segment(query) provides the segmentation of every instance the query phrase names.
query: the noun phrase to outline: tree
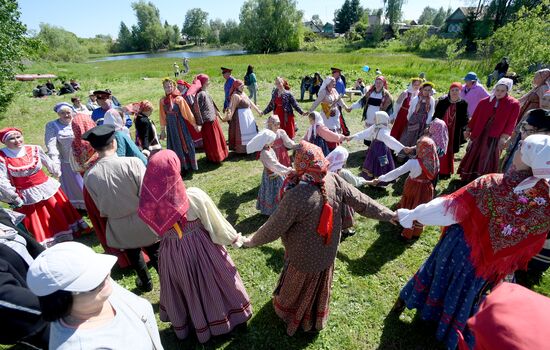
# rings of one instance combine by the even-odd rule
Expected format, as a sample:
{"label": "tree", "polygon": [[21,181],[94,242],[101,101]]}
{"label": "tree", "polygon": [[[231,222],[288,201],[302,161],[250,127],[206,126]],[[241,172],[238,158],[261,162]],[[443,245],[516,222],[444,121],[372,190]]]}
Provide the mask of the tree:
{"label": "tree", "polygon": [[220,18],[214,20],[210,20],[207,39],[207,42],[211,44],[219,45],[220,43],[220,33],[223,31],[224,23]]}
{"label": "tree", "polygon": [[170,49],[172,49],[176,47],[179,42],[181,38],[179,29],[177,25],[171,25],[166,21],[165,20],[164,26],[165,34],[164,45]]}
{"label": "tree", "polygon": [[339,9],[335,11],[335,16],[334,20],[335,24],[335,32],[340,33],[346,33],[351,27],[354,24],[360,20],[363,14],[363,10],[360,4],[359,0],[345,0],[343,6]]}
{"label": "tree", "polygon": [[76,35],[62,28],[43,23],[40,23],[40,31],[37,37],[44,45],[46,49],[44,53],[42,54],[44,58],[55,61],[76,62],[80,62],[86,59],[89,53],[86,47],[81,45]]}
{"label": "tree", "polygon": [[441,27],[445,22],[446,18],[448,17],[447,12],[443,7],[440,7],[433,19],[432,24],[433,25],[437,27]]}
{"label": "tree", "polygon": [[241,8],[240,16],[242,40],[244,47],[249,51],[266,53],[270,52],[295,51],[299,49],[302,40],[303,32],[303,26],[302,21],[303,13],[296,8],[296,1],[292,0],[246,0]]}
{"label": "tree", "polygon": [[401,19],[402,15],[402,8],[404,1],[405,0],[383,0],[385,8],[385,15],[388,20],[390,25],[393,26],[398,23]]}
{"label": "tree", "polygon": [[242,42],[241,37],[241,33],[240,28],[236,21],[232,20],[228,20],[221,29],[219,35],[219,40],[222,45],[227,44],[240,43]]}
{"label": "tree", "polygon": [[132,7],[135,12],[137,19],[137,25],[132,27],[133,29],[133,34],[137,41],[135,41],[138,50],[155,51],[163,47],[166,35],[165,31],[160,19],[160,14],[158,8],[151,2],[146,3],[145,1],[141,0],[138,2],[132,3]]}
{"label": "tree", "polygon": [[423,9],[423,10],[419,18],[418,19],[418,24],[427,25],[431,25],[437,13],[437,10],[428,6]]}
{"label": "tree", "polygon": [[134,50],[134,39],[131,32],[127,26],[124,22],[121,22],[116,46],[116,51],[121,52],[128,52]]}
{"label": "tree", "polygon": [[195,41],[196,45],[200,45],[202,40],[202,39],[206,38],[208,31],[208,13],[199,8],[194,8],[187,11],[182,29],[182,33]]}
{"label": "tree", "polygon": [[312,16],[311,21],[316,25],[321,28],[322,28],[324,24],[322,20],[320,19],[319,15],[316,14]]}

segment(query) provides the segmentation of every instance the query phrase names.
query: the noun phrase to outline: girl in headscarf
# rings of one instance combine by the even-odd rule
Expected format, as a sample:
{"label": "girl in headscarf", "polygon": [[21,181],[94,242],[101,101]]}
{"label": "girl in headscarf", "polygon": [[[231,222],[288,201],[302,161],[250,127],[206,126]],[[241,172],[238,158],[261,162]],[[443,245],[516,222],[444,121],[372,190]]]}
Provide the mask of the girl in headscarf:
{"label": "girl in headscarf", "polygon": [[370,88],[368,92],[359,100],[352,105],[348,110],[348,112],[354,109],[363,108],[362,120],[367,128],[375,124],[375,113],[379,111],[389,112],[389,109],[393,103],[392,97],[387,88],[387,82],[384,76],[381,75],[376,77],[374,84]]}
{"label": "girl in headscarf", "polygon": [[7,146],[0,150],[0,200],[8,204],[17,211],[25,215],[23,222],[28,231],[32,233],[38,242],[46,246],[67,240],[73,240],[73,234],[90,229],[80,215],[72,205],[61,188],[59,182],[53,178],[48,176],[43,171],[41,167],[45,166],[50,174],[59,178],[60,172],[60,165],[47,156],[40,146],[32,145],[25,145],[22,133],[20,129],[8,127],[0,130],[0,141]]}
{"label": "girl in headscarf", "polygon": [[383,221],[393,220],[394,213],[362,193],[338,176],[328,172],[328,163],[319,147],[302,140],[297,151],[293,172],[288,175],[282,190],[282,198],[276,210],[255,234],[246,238],[244,245],[248,247],[255,247],[274,241],[280,237],[285,248],[285,261],[282,273],[273,296],[273,305],[276,313],[287,325],[287,334],[291,336],[301,327],[305,331],[318,331],[325,327],[328,319],[331,288],[334,266],[344,214],[344,204],[348,205],[361,215]]}
{"label": "girl in headscarf", "polygon": [[[311,121],[311,115],[320,104],[322,108],[321,113],[323,124],[331,131],[336,134],[343,134],[344,131],[342,127],[340,119],[341,111],[339,107],[343,108],[346,110],[350,109],[343,101],[341,97],[338,93],[335,87],[336,81],[334,77],[328,76],[323,82],[319,90],[318,97],[312,105],[308,113]],[[329,151],[338,146],[338,142],[330,141],[327,146]],[[307,139],[310,143],[309,139]]]}
{"label": "girl in headscarf", "polygon": [[151,102],[147,100],[144,100],[136,104],[136,115],[135,119],[136,133],[136,143],[146,157],[150,157],[151,153],[163,149],[158,138],[156,128],[154,124],[150,119],[150,117],[153,111],[153,106]]}
{"label": "girl in headscarf", "polygon": [[360,187],[366,184],[368,181],[361,177],[353,175],[351,171],[345,168],[346,163],[349,156],[347,149],[342,146],[338,146],[326,156],[327,161],[329,161],[329,171],[337,174],[349,183],[355,187]]}
{"label": "girl in headscarf", "polygon": [[61,187],[71,203],[77,209],[85,210],[84,200],[82,195],[83,185],[83,181],[82,177],[79,173],[72,170],[70,162],[71,158],[71,146],[74,139],[74,135],[71,124],[76,113],[73,107],[66,102],[55,104],[54,111],[58,114],[58,119],[47,123],[45,129],[45,143],[48,155],[55,163],[59,164],[61,173],[60,180]]}
{"label": "girl in headscarf", "polygon": [[227,108],[226,115],[224,120],[229,122],[229,149],[241,154],[246,154],[246,146],[251,139],[258,133],[258,128],[251,110],[252,107],[261,116],[261,110],[251,101],[247,95],[243,93],[244,83],[240,80],[235,80],[232,85],[229,93],[230,99],[229,107]]}
{"label": "girl in headscarf", "polygon": [[324,119],[320,113],[316,112],[311,112],[309,115],[310,126],[305,136],[304,135],[304,140],[320,147],[324,155],[328,155],[330,152],[330,144],[334,145],[338,145],[345,140],[345,136],[341,134],[331,131],[324,123]]}
{"label": "girl in headscarf", "polygon": [[293,169],[289,167],[281,164],[278,160],[272,146],[278,136],[272,131],[268,129],[264,129],[253,138],[247,145],[247,152],[250,153],[260,152],[259,159],[264,167],[261,183],[257,198],[256,209],[260,211],[262,215],[271,215],[276,209],[278,202],[278,195],[282,186],[284,177]]}
{"label": "girl in headscarf", "polygon": [[201,128],[196,124],[195,117],[179,91],[175,87],[174,82],[166,77],[163,81],[165,96],[160,99],[160,110],[159,108],[161,131],[160,140],[167,139],[167,148],[173,150],[178,156],[180,160],[181,170],[184,173],[198,169],[195,153],[195,146],[191,135],[185,121],[186,119],[198,132]]}
{"label": "girl in headscarf", "polygon": [[194,331],[200,343],[204,343],[214,336],[228,333],[238,325],[246,322],[253,315],[250,300],[237,270],[224,245],[242,246],[243,238],[223,216],[209,196],[198,188],[186,188],[180,176],[180,166],[178,156],[171,150],[162,150],[152,156],[143,180],[138,212],[139,217],[161,237],[159,258],[160,294],[160,319],[165,322],[171,322],[177,337],[182,340]]}
{"label": "girl in headscarf", "polygon": [[501,153],[509,139],[512,133],[519,115],[520,108],[520,104],[514,97],[510,96],[513,84],[512,80],[507,78],[502,78],[496,84],[490,97],[488,97],[480,101],[468,125],[464,134],[465,138],[470,139],[465,155],[460,164],[458,171],[463,182],[467,183],[482,175],[497,172],[499,164],[499,158]]}
{"label": "girl in headscarf", "polygon": [[[400,141],[404,146],[414,146],[428,125],[431,123],[435,108],[435,100],[433,97],[433,83],[426,82],[421,85],[421,89],[419,95],[412,100],[409,109],[407,117],[407,125],[401,136]],[[402,153],[399,155],[401,160],[402,160],[407,156]]]}
{"label": "girl in headscarf", "polygon": [[[406,307],[410,309],[417,308],[421,319],[438,322],[436,338],[444,343],[448,349],[455,349],[457,342],[457,331],[464,332],[467,319],[476,312],[476,306],[483,291],[497,284],[507,275],[517,270],[526,268],[528,262],[542,247],[550,227],[550,188],[548,182],[550,178],[550,135],[531,135],[525,139],[515,157],[513,170],[506,174],[490,174],[482,176],[452,194],[437,198],[412,210],[398,209],[398,215],[401,226],[411,229],[415,224],[445,226],[443,235],[429,257],[415,275],[402,290],[393,310],[399,313]],[[464,336],[469,337],[467,329]]]}
{"label": "girl in headscarf", "polygon": [[397,99],[396,104],[392,118],[394,121],[391,131],[391,136],[399,140],[407,124],[407,119],[409,108],[411,102],[418,94],[422,80],[421,78],[412,78],[406,90],[401,93]]}
{"label": "girl in headscarf", "polygon": [[456,81],[450,85],[449,92],[447,95],[439,99],[435,107],[435,111],[433,117],[434,122],[437,120],[441,120],[447,125],[449,140],[445,154],[440,158],[440,174],[441,178],[449,178],[454,172],[454,155],[459,152],[460,146],[464,143],[463,132],[468,123],[468,103],[459,96],[462,89],[462,84]]}
{"label": "girl in headscarf", "polygon": [[[428,202],[432,200],[434,196],[434,187],[433,182],[437,177],[439,169],[439,159],[437,154],[435,142],[427,136],[423,136],[418,140],[416,148],[416,158],[410,159],[404,164],[396,169],[371,181],[376,185],[379,181],[386,182],[391,182],[398,178],[404,174],[409,173],[404,186],[404,191],[398,206],[400,208],[413,209],[420,205]],[[407,241],[417,239],[423,231],[423,225],[416,225],[412,228],[405,228],[401,233],[401,237]]]}
{"label": "girl in headscarf", "polygon": [[280,118],[276,115],[272,115],[268,117],[266,124],[267,128],[275,133],[277,137],[275,141],[272,146],[273,151],[274,150],[278,160],[281,164],[287,167],[291,167],[291,161],[288,152],[289,149],[293,149],[296,147],[296,143],[288,136],[285,130],[280,128]]}
{"label": "girl in headscarf", "polygon": [[441,159],[446,153],[448,147],[449,141],[449,136],[447,127],[445,123],[440,119],[434,119],[430,125],[427,134],[435,143],[438,157]]}
{"label": "girl in headscarf", "polygon": [[[285,80],[279,76],[275,80],[275,90],[273,91],[271,99],[268,105],[261,114],[262,115],[272,112],[281,119],[281,128],[285,131],[292,140],[295,135],[295,127],[294,110],[303,116],[304,112],[297,103],[295,98],[289,90],[290,88]],[[288,89],[285,88],[287,85]]]}
{"label": "girl in headscarf", "polygon": [[195,96],[195,101],[193,105],[193,109],[197,123],[202,126],[201,131],[205,155],[210,162],[216,163],[220,163],[228,157],[228,151],[223,131],[218,120],[220,112],[211,97],[207,91],[210,83],[208,75],[204,74],[200,74],[195,77],[194,81],[187,94]]}
{"label": "girl in headscarf", "polygon": [[[392,155],[391,150],[398,153],[404,149],[404,145],[390,135],[389,121],[390,119],[387,113],[383,111],[379,111],[375,113],[374,124],[362,131],[348,137],[347,140],[362,140],[370,142],[370,147],[367,149],[365,159],[362,168],[361,176],[367,180],[371,180],[389,172],[396,168]],[[381,181],[380,185],[386,185],[387,183]]]}

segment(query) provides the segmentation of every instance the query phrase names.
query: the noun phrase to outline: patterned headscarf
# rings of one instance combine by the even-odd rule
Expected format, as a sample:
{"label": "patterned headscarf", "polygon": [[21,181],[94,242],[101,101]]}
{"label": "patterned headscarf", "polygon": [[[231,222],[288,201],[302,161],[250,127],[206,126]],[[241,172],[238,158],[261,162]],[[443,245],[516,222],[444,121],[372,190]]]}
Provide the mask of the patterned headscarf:
{"label": "patterned headscarf", "polygon": [[440,165],[435,143],[431,138],[427,137],[422,137],[419,141],[416,148],[416,155],[423,172],[429,180],[433,180],[439,172],[439,165]]}
{"label": "patterned headscarf", "polygon": [[98,154],[90,144],[89,142],[82,139],[82,135],[89,130],[97,126],[96,125],[89,115],[82,113],[77,113],[73,119],[71,124],[74,136],[71,147],[74,159],[83,172],[84,172],[93,166],[98,161]]}
{"label": "patterned headscarf", "polygon": [[138,216],[158,234],[162,235],[184,218],[189,208],[189,201],[186,193],[186,189],[180,174],[180,162],[175,152],[168,150],[161,150],[150,158],[143,180],[138,210]]}
{"label": "patterned headscarf", "polygon": [[444,156],[447,151],[449,140],[448,130],[447,126],[444,121],[436,117],[432,122],[429,127],[429,132],[430,136],[434,141],[436,145],[437,151],[438,156],[440,157]]}
{"label": "patterned headscarf", "polygon": [[22,134],[22,132],[20,129],[12,127],[7,127],[0,130],[0,142],[4,143],[4,145],[8,137],[14,133],[18,133]]}

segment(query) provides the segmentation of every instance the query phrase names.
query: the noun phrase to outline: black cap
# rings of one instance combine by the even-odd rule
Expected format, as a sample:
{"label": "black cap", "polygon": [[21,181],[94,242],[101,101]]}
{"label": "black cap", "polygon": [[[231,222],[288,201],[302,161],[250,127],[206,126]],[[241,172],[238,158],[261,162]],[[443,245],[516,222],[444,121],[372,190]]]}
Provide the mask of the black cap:
{"label": "black cap", "polygon": [[97,126],[89,130],[82,135],[82,139],[86,140],[86,141],[90,142],[91,146],[96,149],[106,147],[114,139],[116,130],[114,125],[108,124],[102,124],[104,125]]}
{"label": "black cap", "polygon": [[221,67],[222,73],[222,74],[225,73],[231,73],[232,71],[232,69],[231,68]]}
{"label": "black cap", "polygon": [[94,95],[98,98],[102,99],[106,99],[110,97],[111,95],[110,91],[106,90],[95,90],[94,92],[93,90],[93,95]]}
{"label": "black cap", "polygon": [[333,73],[336,72],[341,72],[342,70],[342,69],[334,67],[332,67],[330,68]]}
{"label": "black cap", "polygon": [[542,109],[538,109],[529,110],[528,115],[526,120],[527,124],[528,124],[539,129],[550,129],[550,112],[546,110]]}

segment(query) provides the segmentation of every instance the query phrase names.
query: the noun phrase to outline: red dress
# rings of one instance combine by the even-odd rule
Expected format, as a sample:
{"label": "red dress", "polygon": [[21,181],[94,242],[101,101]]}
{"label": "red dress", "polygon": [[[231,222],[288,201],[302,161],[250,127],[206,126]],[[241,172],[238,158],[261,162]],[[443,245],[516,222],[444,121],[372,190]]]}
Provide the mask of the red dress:
{"label": "red dress", "polygon": [[222,129],[217,118],[212,122],[204,122],[201,132],[203,136],[203,145],[206,156],[209,161],[216,163],[220,163],[228,157],[228,149],[226,144],[226,140]]}
{"label": "red dress", "polygon": [[39,146],[24,145],[24,154],[19,153],[14,156],[13,151],[0,150],[0,179],[4,194],[2,200],[11,203],[19,197],[23,200],[24,205],[14,210],[26,215],[23,224],[32,233],[38,242],[44,244],[50,244],[55,241],[72,240],[72,235],[89,228],[80,215],[72,205],[65,194],[61,189],[58,181],[47,176],[42,169],[44,164],[51,173],[59,173],[57,166],[43,151]]}
{"label": "red dress", "polygon": [[283,100],[282,96],[277,95],[275,99],[275,105],[274,114],[280,117],[280,127],[285,130],[288,136],[293,139],[295,135],[295,126],[294,113],[285,113],[283,106]]}
{"label": "red dress", "polygon": [[395,121],[391,130],[390,135],[398,140],[399,140],[408,123],[407,117],[411,100],[412,94],[413,93],[407,92],[407,96],[404,100],[400,109],[396,117]]}

